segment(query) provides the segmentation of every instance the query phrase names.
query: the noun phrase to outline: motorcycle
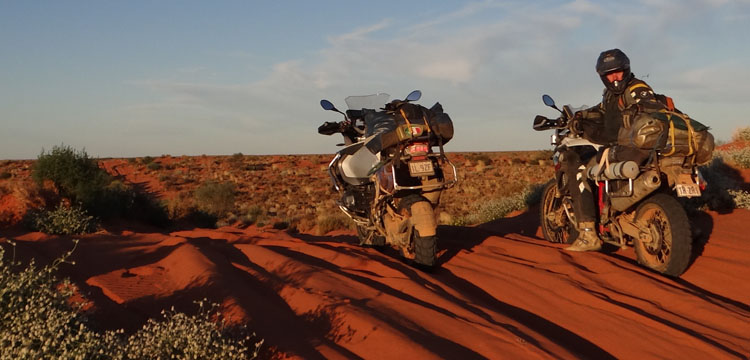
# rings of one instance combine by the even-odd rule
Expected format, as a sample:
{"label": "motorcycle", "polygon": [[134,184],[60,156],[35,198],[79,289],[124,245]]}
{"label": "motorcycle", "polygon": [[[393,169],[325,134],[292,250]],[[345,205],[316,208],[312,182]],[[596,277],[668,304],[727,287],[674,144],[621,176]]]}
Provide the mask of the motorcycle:
{"label": "motorcycle", "polygon": [[[328,169],[334,191],[339,194],[338,207],[354,222],[361,245],[379,247],[389,245],[399,250],[404,258],[409,259],[418,265],[429,268],[435,266],[437,250],[437,208],[443,190],[453,187],[457,182],[457,169],[444,154],[443,146],[453,135],[452,123],[438,102],[430,109],[412,103],[421,98],[421,91],[415,90],[403,100],[388,101],[389,95],[383,93],[365,96],[351,96],[344,99],[349,109],[345,113],[340,111],[328,100],[320,100],[323,109],[340,113],[345,117],[343,122],[326,122],[318,128],[318,133],[326,135],[340,133],[344,136],[345,142],[329,164]],[[450,169],[447,179],[444,169]]]}
{"label": "motorcycle", "polygon": [[[597,200],[597,232],[602,241],[623,248],[633,246],[639,264],[668,276],[680,276],[687,268],[691,258],[692,235],[686,211],[677,199],[681,197],[698,197],[706,187],[706,183],[698,170],[698,166],[686,156],[668,156],[655,148],[642,165],[634,161],[622,161],[611,163],[606,153],[598,163],[587,167],[584,173],[588,180],[597,184],[591,187]],[[577,134],[573,119],[577,110],[566,104],[561,111],[550,96],[544,95],[542,101],[562,114],[553,120],[537,114],[532,126],[536,131],[555,130],[550,142],[554,146],[553,163],[555,167],[555,178],[548,183],[543,191],[540,209],[541,230],[545,239],[551,242],[570,244],[579,234],[571,195],[566,184],[565,167],[561,163],[561,158],[566,151],[574,151],[579,154],[597,152],[602,147],[587,140]]]}

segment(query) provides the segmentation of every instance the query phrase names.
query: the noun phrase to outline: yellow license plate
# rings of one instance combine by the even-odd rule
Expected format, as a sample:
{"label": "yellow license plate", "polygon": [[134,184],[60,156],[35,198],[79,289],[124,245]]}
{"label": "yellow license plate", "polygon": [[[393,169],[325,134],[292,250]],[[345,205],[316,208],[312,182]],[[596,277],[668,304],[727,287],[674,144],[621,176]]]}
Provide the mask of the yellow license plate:
{"label": "yellow license plate", "polygon": [[409,162],[409,167],[410,175],[413,177],[434,175],[434,170],[432,161],[415,161]]}

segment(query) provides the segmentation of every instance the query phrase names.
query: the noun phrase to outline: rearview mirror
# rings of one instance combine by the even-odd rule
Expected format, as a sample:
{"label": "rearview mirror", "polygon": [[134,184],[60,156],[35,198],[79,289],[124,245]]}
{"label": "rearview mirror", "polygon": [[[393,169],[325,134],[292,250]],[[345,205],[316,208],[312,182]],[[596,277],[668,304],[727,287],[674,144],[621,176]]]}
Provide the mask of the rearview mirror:
{"label": "rearview mirror", "polygon": [[422,94],[420,90],[415,90],[411,92],[406,98],[407,101],[416,101],[420,99]]}
{"label": "rearview mirror", "polygon": [[336,111],[336,110],[335,106],[329,101],[324,99],[320,101],[320,104],[324,110],[332,110]]}
{"label": "rearview mirror", "polygon": [[556,106],[554,101],[549,95],[545,94],[542,97],[544,104],[547,106],[555,108]]}

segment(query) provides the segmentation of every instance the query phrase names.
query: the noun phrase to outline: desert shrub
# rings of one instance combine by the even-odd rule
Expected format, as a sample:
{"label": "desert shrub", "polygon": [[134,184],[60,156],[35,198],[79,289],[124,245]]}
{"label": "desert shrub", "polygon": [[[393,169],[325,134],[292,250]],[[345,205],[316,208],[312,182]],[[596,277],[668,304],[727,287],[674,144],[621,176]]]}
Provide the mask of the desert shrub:
{"label": "desert shrub", "polygon": [[338,214],[334,215],[324,215],[318,216],[316,223],[318,227],[317,232],[318,235],[324,235],[329,232],[334,230],[343,229],[348,229],[352,227],[353,223],[350,218],[343,214]]}
{"label": "desert shrub", "polygon": [[750,209],[750,192],[742,190],[734,190],[730,189],[728,192],[732,198],[735,208]]}
{"label": "desert shrub", "polygon": [[192,200],[189,194],[180,192],[176,196],[168,198],[162,202],[165,207],[166,207],[167,215],[170,220],[176,220],[184,217],[188,215],[192,206]]}
{"label": "desert shrub", "polygon": [[235,185],[230,182],[218,183],[210,181],[200,186],[195,190],[194,195],[195,204],[198,209],[219,218],[223,217],[234,209],[235,201]]}
{"label": "desert shrub", "polygon": [[199,209],[191,208],[188,214],[182,219],[195,226],[205,228],[217,228],[217,222],[219,219],[216,215]]}
{"label": "desert shrub", "polygon": [[151,319],[139,331],[125,338],[122,330],[108,331],[103,334],[93,331],[80,311],[81,303],[75,305],[69,300],[76,288],[66,279],[58,281],[53,275],[71,254],[72,250],[48,266],[38,269],[33,262],[19,271],[18,264],[7,263],[4,258],[4,249],[0,246],[0,359],[169,359],[242,359],[255,358],[263,341],[255,343],[245,327],[231,328],[218,311],[218,305],[205,306],[205,300],[199,303],[198,314],[192,316],[172,311],[162,312],[163,318],[159,321]]}
{"label": "desert shrub", "polygon": [[150,164],[151,163],[155,160],[153,157],[149,156],[146,156],[141,159],[141,164],[146,165]]}
{"label": "desert shrub", "polygon": [[126,217],[144,221],[156,225],[162,225],[166,216],[166,210],[157,202],[147,195],[136,191],[121,181],[113,179],[105,170],[99,167],[97,161],[89,157],[85,150],[78,151],[68,146],[56,146],[49,152],[42,151],[32,169],[32,178],[40,185],[46,180],[52,181],[60,192],[63,197],[70,199],[72,204],[79,205],[89,214],[101,218]]}
{"label": "desert shrub", "polygon": [[173,308],[169,311],[162,311],[162,322],[150,318],[143,328],[128,338],[127,342],[122,348],[123,354],[132,359],[155,359],[166,358],[189,359],[238,359],[255,358],[263,341],[252,344],[252,337],[248,335],[245,328],[241,328],[239,332],[235,329],[230,329],[225,320],[217,310],[218,304],[207,308],[204,301],[198,302],[199,310],[197,315],[190,316],[183,313],[176,313]]}
{"label": "desert shrub", "polygon": [[727,151],[723,151],[719,154],[725,157],[729,161],[735,164],[739,167],[746,169],[750,168],[750,147],[744,147],[746,148],[736,149]]}
{"label": "desert shrub", "polygon": [[2,171],[4,172],[0,173],[0,180],[3,180],[8,179],[12,177],[12,175],[11,173],[7,171]]}
{"label": "desert shrub", "polygon": [[273,229],[281,230],[289,228],[290,224],[290,222],[286,220],[278,220],[273,223],[272,226]]}
{"label": "desert shrub", "polygon": [[261,171],[266,169],[267,165],[265,164],[249,164],[245,166],[244,169],[248,171]]}
{"label": "desert shrub", "polygon": [[512,212],[536,205],[540,202],[544,184],[533,184],[523,191],[506,197],[502,197],[486,201],[480,204],[473,213],[460,217],[455,218],[452,225],[462,226],[489,222],[506,216]]}
{"label": "desert shrub", "polygon": [[159,170],[163,167],[162,166],[160,163],[151,161],[153,162],[148,163],[148,164],[146,167],[150,170],[154,171]]}
{"label": "desert shrub", "polygon": [[717,153],[709,164],[701,167],[700,171],[708,185],[699,198],[681,199],[681,201],[689,211],[696,211],[708,209],[719,211],[728,211],[735,208],[748,208],[750,201],[750,194],[746,191],[740,189],[740,180],[737,179],[737,171],[727,164],[723,159],[727,152],[722,151]]}
{"label": "desert shrub", "polygon": [[68,280],[59,281],[52,275],[59,264],[65,261],[70,252],[49,266],[37,268],[33,261],[26,267],[17,271],[13,271],[19,264],[8,264],[4,258],[4,249],[0,246],[0,359],[85,358],[107,358],[98,352],[107,350],[100,335],[92,331],[85,325],[81,316],[69,303],[68,299],[74,289]]}
{"label": "desert shrub", "polygon": [[477,163],[480,161],[484,163],[484,165],[488,165],[492,163],[492,160],[488,154],[482,153],[471,153],[473,154],[468,154],[467,157],[468,159]]}
{"label": "desert shrub", "polygon": [[233,154],[228,160],[228,162],[235,168],[239,168],[243,165],[245,157],[241,152],[240,152]]}
{"label": "desert shrub", "polygon": [[54,210],[39,209],[31,211],[27,214],[26,221],[27,226],[33,230],[43,232],[48,234],[65,235],[90,233],[96,230],[97,223],[93,216],[88,215],[84,209],[73,206],[68,207],[60,203]]}
{"label": "desert shrub", "polygon": [[247,209],[244,216],[241,217],[242,223],[246,225],[251,225],[265,218],[265,212],[261,206],[257,205],[253,205]]}
{"label": "desert shrub", "polygon": [[740,128],[735,130],[733,134],[732,139],[734,141],[750,141],[750,127],[743,127],[745,128]]}
{"label": "desert shrub", "polygon": [[99,199],[104,195],[105,189],[111,182],[111,178],[103,169],[99,168],[96,160],[89,157],[85,150],[78,151],[67,145],[54,146],[50,152],[42,151],[32,169],[32,178],[40,185],[46,180],[51,180],[59,190],[61,195],[70,199],[74,202],[80,203],[88,210],[99,207],[100,203]]}

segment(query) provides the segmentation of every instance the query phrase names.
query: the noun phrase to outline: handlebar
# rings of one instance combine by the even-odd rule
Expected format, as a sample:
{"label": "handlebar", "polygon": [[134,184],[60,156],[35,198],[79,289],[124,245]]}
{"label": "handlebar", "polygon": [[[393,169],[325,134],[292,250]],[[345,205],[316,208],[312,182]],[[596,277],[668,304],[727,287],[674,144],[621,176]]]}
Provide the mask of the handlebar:
{"label": "handlebar", "polygon": [[344,131],[344,123],[346,122],[324,122],[318,129],[318,133],[324,135],[331,135],[336,133],[340,133]]}
{"label": "handlebar", "polygon": [[560,129],[564,128],[568,125],[568,121],[563,116],[554,119],[550,119],[541,115],[537,115],[534,120],[533,125],[533,130],[540,131],[552,129]]}

